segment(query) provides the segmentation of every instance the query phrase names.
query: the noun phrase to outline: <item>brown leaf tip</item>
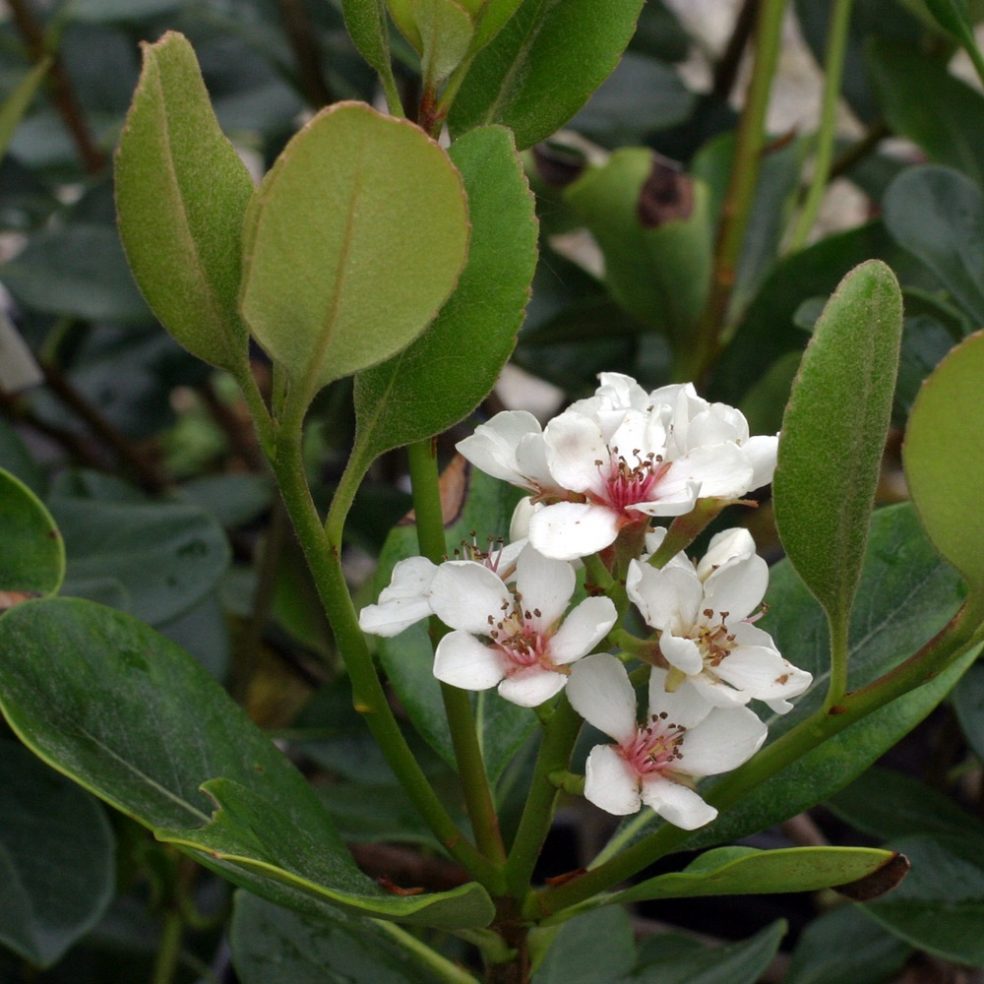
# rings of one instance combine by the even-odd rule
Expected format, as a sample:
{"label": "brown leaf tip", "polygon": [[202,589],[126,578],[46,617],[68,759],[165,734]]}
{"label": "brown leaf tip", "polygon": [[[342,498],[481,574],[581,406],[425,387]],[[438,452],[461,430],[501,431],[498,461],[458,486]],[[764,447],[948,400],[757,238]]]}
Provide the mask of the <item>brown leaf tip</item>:
{"label": "brown leaf tip", "polygon": [[654,153],[652,168],[641,189],[637,203],[637,216],[644,229],[655,229],[669,222],[686,220],[692,214],[694,203],[693,181],[675,162]]}
{"label": "brown leaf tip", "polygon": [[584,155],[576,149],[549,142],[543,142],[532,147],[532,156],[538,174],[548,187],[563,188],[571,184],[581,176],[586,167],[586,160]]}
{"label": "brown leaf tip", "polygon": [[912,865],[904,854],[896,852],[872,873],[856,881],[835,887],[837,892],[855,901],[870,901],[894,889],[906,877]]}

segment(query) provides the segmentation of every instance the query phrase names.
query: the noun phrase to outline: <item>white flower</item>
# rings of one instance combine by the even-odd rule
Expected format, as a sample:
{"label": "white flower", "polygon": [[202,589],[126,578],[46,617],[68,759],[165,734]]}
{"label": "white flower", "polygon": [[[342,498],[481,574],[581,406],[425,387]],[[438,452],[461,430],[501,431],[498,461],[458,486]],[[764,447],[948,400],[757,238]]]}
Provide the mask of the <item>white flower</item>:
{"label": "white flower", "polygon": [[569,563],[545,558],[528,545],[522,550],[516,563],[514,589],[484,565],[471,561],[448,561],[439,567],[430,586],[430,604],[435,614],[453,630],[440,640],[435,654],[434,675],[441,681],[466,690],[483,690],[497,685],[501,696],[521,706],[538,706],[565,687],[570,664],[584,656],[607,635],[617,619],[617,612],[610,598],[587,598],[563,618],[575,588],[575,572]]}
{"label": "white flower", "polygon": [[[690,686],[711,705],[726,707],[745,704],[752,699],[764,700],[773,711],[783,714],[792,708],[788,699],[802,694],[812,682],[812,674],[795,667],[781,656],[769,634],[751,624],[768,586],[768,566],[756,553],[751,535],[744,529],[729,529],[716,535],[697,567],[681,553],[659,570],[635,559],[630,564],[626,582],[628,597],[636,604],[648,624],[660,631],[659,649],[671,668],[671,686]],[[647,539],[648,549],[655,549],[661,537],[657,535]]]}
{"label": "white flower", "polygon": [[637,723],[635,694],[623,665],[613,656],[599,653],[581,661],[573,668],[566,692],[571,704],[586,721],[615,740],[617,745],[595,745],[586,762],[585,798],[615,816],[636,813],[644,803],[675,826],[691,831],[712,821],[718,814],[692,788],[694,780],[734,769],[753,755],[763,743],[768,730],[748,708],[711,708],[691,690],[665,691],[665,671],[654,668],[650,676],[648,717],[643,725]]}
{"label": "white flower", "polygon": [[541,508],[529,517],[529,541],[545,556],[568,560],[590,555],[612,544],[624,526],[648,522],[648,517],[684,515],[693,509],[698,497],[736,498],[772,479],[777,437],[749,437],[747,422],[740,412],[723,404],[710,404],[698,397],[691,384],[667,387],[647,395],[630,377],[605,373],[594,396],[577,402],[542,428],[532,415],[515,410],[499,414],[456,447],[468,460],[491,475],[528,489]]}

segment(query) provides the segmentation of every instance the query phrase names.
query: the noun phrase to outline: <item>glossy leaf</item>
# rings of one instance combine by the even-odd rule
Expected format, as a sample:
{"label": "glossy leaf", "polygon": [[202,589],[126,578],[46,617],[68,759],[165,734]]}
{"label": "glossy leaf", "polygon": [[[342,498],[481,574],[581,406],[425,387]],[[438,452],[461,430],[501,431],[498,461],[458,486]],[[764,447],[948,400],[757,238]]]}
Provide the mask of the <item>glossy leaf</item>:
{"label": "glossy leaf", "polygon": [[236,310],[241,268],[241,227],[253,186],[247,169],[218,126],[192,47],[182,35],[169,31],[155,44],[145,45],[143,70],[120,141],[114,169],[120,233],[132,271],[148,303],[176,341],[193,354],[211,364],[243,372],[248,358],[248,334]]}
{"label": "glossy leaf", "polygon": [[984,761],[984,663],[978,663],[972,666],[953,692],[953,704],[964,735],[968,743],[978,757]]}
{"label": "glossy leaf", "polygon": [[865,906],[866,911],[883,926],[900,938],[919,948],[957,963],[984,967],[984,939],[979,929],[984,922],[984,847],[953,838],[921,836],[896,841],[894,845],[911,859],[913,867],[909,878],[893,894]]}
{"label": "glossy leaf", "polygon": [[64,537],[68,560],[66,592],[104,600],[114,584],[126,599],[129,612],[153,624],[167,621],[187,610],[214,588],[229,564],[229,545],[221,528],[208,514],[195,506],[173,503],[112,502],[78,497],[54,496],[49,503]]}
{"label": "glossy leaf", "polygon": [[525,0],[491,44],[478,54],[454,102],[449,119],[452,134],[457,137],[473,127],[500,122],[513,129],[518,147],[524,148],[552,134],[569,120],[611,73],[632,36],[643,0]]}
{"label": "glossy leaf", "polygon": [[336,905],[364,914],[444,926],[483,926],[493,915],[488,896],[477,884],[434,895],[398,897],[383,892],[355,866],[310,786],[207,673],[180,648],[129,616],[80,600],[61,599],[20,604],[0,621],[0,645],[6,656],[0,668],[0,707],[19,737],[41,758],[122,811],[226,877],[271,900],[314,915]]}
{"label": "glossy leaf", "polygon": [[536,263],[537,226],[532,198],[509,132],[500,126],[477,129],[455,143],[450,153],[465,182],[473,231],[468,261],[454,292],[426,333],[395,357],[357,375],[355,389],[357,424],[354,457],[367,465],[383,451],[439,434],[467,415],[487,395],[512,351],[527,301]]}
{"label": "glossy leaf", "polygon": [[791,563],[828,613],[835,637],[846,628],[864,557],[869,523],[891,411],[902,328],[902,299],[895,277],[886,265],[875,261],[863,264],[845,278],[824,309],[801,363],[784,418],[773,487],[776,521],[784,547]]}
{"label": "glossy leaf", "polygon": [[[0,541],[3,545],[0,555],[0,592],[12,595],[45,595],[57,592],[65,576],[65,549],[60,532],[49,512],[30,489],[7,471],[0,469]],[[16,602],[10,599],[0,605],[0,610]]]}
{"label": "glossy leaf", "polygon": [[984,246],[979,231],[984,227],[984,200],[979,186],[955,170],[937,165],[906,169],[895,179],[886,193],[883,204],[885,226],[900,246],[917,257],[932,271],[954,300],[973,321],[975,328],[984,326]]}
{"label": "glossy leaf", "polygon": [[646,148],[628,148],[616,151],[603,168],[590,171],[567,190],[565,197],[584,221],[605,255],[605,278],[615,300],[639,321],[682,341],[688,338],[704,303],[709,283],[712,248],[712,232],[707,212],[709,195],[706,186],[676,171]]}
{"label": "glossy leaf", "polygon": [[621,981],[634,967],[636,960],[636,949],[631,923],[627,911],[619,908],[610,908],[577,916],[561,925],[533,979],[533,984],[595,984],[600,981]]}
{"label": "glossy leaf", "polygon": [[[978,136],[984,123],[984,96],[949,73],[944,60],[931,57],[915,46],[880,40],[867,49],[870,74],[879,96],[883,115],[893,131],[914,141],[936,162],[957,168],[979,184],[984,183],[984,147]],[[932,92],[934,98],[926,99],[926,93]]]}
{"label": "glossy leaf", "polygon": [[251,200],[246,222],[245,271],[240,305],[251,330],[275,361],[283,365],[306,403],[321,386],[386,359],[408,345],[427,326],[455,286],[466,258],[468,243],[467,209],[461,179],[442,149],[413,124],[380,115],[366,105],[342,102],[322,111],[292,139]]}
{"label": "glossy leaf", "polygon": [[100,806],[81,789],[42,764],[34,755],[14,741],[2,740],[0,748],[0,940],[34,966],[47,967],[54,963],[103,916],[115,891],[115,844],[112,831]]}
{"label": "glossy leaf", "polygon": [[910,415],[903,448],[903,461],[910,494],[924,526],[937,549],[964,575],[977,597],[978,606],[984,599],[984,518],[979,507],[980,490],[984,485],[984,402],[981,397],[984,374],[984,332],[978,332],[956,347],[925,382]]}
{"label": "glossy leaf", "polygon": [[[323,984],[327,980],[371,981],[375,984],[431,984],[435,979],[432,969],[390,934],[388,926],[340,912],[313,920],[262,900],[246,892],[238,891],[235,898],[230,934],[233,965],[242,984],[269,984],[273,981],[295,984]],[[435,953],[435,959],[456,971],[465,984],[473,979]],[[414,941],[423,952],[428,949],[424,944]]]}
{"label": "glossy leaf", "polygon": [[51,57],[44,57],[31,68],[12,91],[6,94],[0,106],[0,161],[4,157],[15,129],[29,107],[34,97],[44,80],[51,65]]}

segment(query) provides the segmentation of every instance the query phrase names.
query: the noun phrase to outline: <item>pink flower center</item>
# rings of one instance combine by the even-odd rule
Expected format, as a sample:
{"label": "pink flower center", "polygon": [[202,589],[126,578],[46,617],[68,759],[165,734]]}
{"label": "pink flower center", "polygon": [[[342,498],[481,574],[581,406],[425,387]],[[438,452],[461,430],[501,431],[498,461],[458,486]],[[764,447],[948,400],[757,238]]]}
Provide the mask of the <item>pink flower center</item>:
{"label": "pink flower center", "polygon": [[666,721],[666,711],[652,718],[649,723],[639,728],[634,739],[627,744],[618,746],[618,752],[640,777],[672,771],[683,755],[680,747],[687,729],[683,726]]}
{"label": "pink flower center", "polygon": [[505,675],[510,676],[535,666],[558,672],[559,668],[554,666],[550,654],[550,637],[552,633],[539,631],[532,623],[534,618],[540,619],[541,610],[521,611],[518,604],[512,612],[504,610],[502,619],[497,620],[490,615],[488,634],[493,644],[505,658],[508,665]]}
{"label": "pink flower center", "polygon": [[[664,461],[663,456],[651,451],[643,455],[640,449],[634,449],[628,458],[619,454],[617,446],[610,449],[607,475],[602,460],[595,461],[602,479],[603,489],[602,494],[590,496],[596,501],[608,506],[618,513],[625,513],[629,507],[638,503],[653,501],[656,497],[653,490],[670,467],[670,463]],[[640,516],[635,512],[630,518],[635,521]]]}

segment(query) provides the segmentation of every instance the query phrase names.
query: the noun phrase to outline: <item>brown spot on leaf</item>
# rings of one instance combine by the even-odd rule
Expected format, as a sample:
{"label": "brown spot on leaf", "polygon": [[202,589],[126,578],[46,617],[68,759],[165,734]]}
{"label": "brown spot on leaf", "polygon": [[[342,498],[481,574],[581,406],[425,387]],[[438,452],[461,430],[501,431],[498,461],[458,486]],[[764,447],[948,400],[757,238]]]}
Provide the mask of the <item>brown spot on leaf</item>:
{"label": "brown spot on leaf", "polygon": [[694,196],[692,179],[682,171],[676,163],[654,153],[652,168],[642,187],[637,203],[637,215],[642,226],[647,229],[655,229],[669,222],[686,220],[692,213]]}
{"label": "brown spot on leaf", "polygon": [[4,591],[0,590],[0,612],[3,612],[19,604],[40,596],[37,592]]}
{"label": "brown spot on leaf", "polygon": [[861,879],[844,885],[834,886],[836,891],[855,901],[868,901],[893,890],[905,877],[912,866],[905,855],[896,852],[875,871]]}
{"label": "brown spot on leaf", "polygon": [[557,188],[564,188],[578,179],[585,170],[586,162],[584,155],[575,149],[556,144],[546,142],[535,145],[531,151],[538,174],[547,185]]}
{"label": "brown spot on leaf", "polygon": [[[466,500],[470,482],[470,464],[460,454],[456,454],[441,474],[439,482],[443,524],[447,527],[454,524],[460,516]],[[399,525],[415,525],[415,513],[411,510],[400,520]]]}

